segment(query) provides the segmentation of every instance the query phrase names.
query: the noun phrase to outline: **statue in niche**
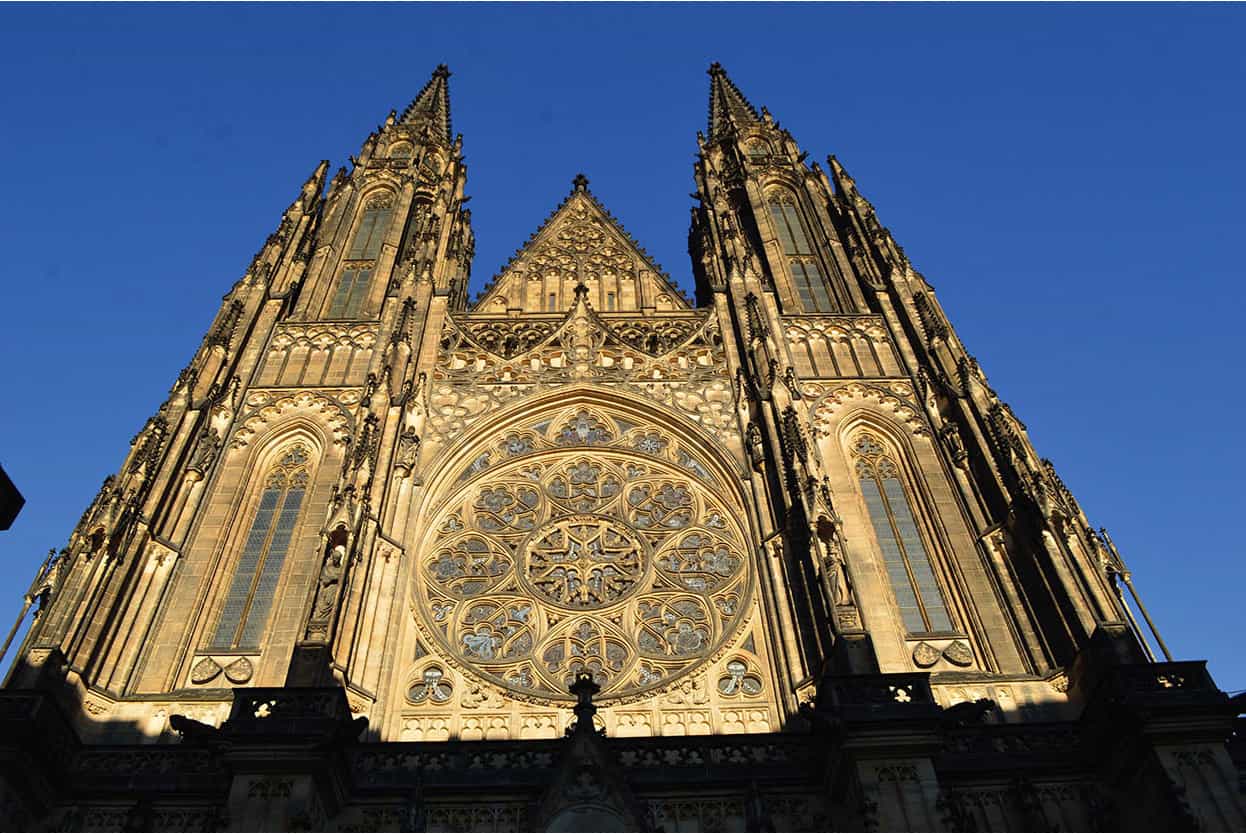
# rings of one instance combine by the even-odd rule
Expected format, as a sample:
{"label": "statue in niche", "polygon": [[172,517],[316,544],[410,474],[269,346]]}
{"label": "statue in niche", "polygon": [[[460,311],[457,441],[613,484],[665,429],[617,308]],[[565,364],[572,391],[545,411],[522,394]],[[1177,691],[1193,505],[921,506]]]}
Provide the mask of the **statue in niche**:
{"label": "statue in niche", "polygon": [[337,587],[340,583],[343,575],[347,552],[345,544],[339,543],[333,546],[325,560],[318,581],[318,586],[313,606],[312,621],[320,624],[327,623],[331,615],[336,601]]}
{"label": "statue in niche", "polygon": [[756,423],[750,421],[746,431],[750,457],[751,462],[754,468],[760,470],[764,462],[765,457],[763,440],[761,432]]}
{"label": "statue in niche", "polygon": [[189,469],[196,471],[201,476],[205,476],[215,460],[222,444],[219,433],[214,428],[205,427],[201,433],[199,444],[195,451],[193,459]]}
{"label": "statue in niche", "polygon": [[401,434],[399,438],[396,464],[397,468],[403,469],[408,473],[414,472],[420,446],[421,440],[414,427],[408,426]]}
{"label": "statue in niche", "polygon": [[852,595],[845,563],[838,542],[832,539],[824,542],[826,555],[825,564],[834,599],[834,604],[838,606],[847,606],[853,604]]}

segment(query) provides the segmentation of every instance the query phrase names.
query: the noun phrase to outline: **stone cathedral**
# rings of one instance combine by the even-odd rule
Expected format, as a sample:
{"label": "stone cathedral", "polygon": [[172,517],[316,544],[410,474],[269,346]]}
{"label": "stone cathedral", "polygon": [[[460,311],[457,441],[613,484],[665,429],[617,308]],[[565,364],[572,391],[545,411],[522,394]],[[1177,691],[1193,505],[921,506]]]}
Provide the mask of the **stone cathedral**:
{"label": "stone cathedral", "polygon": [[23,600],[31,624],[0,697],[0,814],[11,828],[65,831],[306,831],[1241,830],[1246,827],[1241,702],[1218,690],[1202,663],[1169,658],[1109,537],[1096,530],[952,329],[935,295],[835,156],[823,168],[714,64],[688,236],[696,298],[684,294],[577,174],[565,198],[474,300],[467,293],[474,246],[461,139],[452,132],[447,69],[440,67],[404,112],[393,112],[336,175],[320,163],[224,301],[206,337],[60,551],[50,554]]}

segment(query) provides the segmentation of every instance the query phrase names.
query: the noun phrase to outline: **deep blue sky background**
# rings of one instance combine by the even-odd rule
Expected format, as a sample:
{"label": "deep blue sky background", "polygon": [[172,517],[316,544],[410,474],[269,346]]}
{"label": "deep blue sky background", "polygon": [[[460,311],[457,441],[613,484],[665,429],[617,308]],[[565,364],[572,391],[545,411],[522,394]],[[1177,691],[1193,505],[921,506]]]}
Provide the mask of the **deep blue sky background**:
{"label": "deep blue sky background", "polygon": [[562,198],[581,169],[595,192],[679,283],[691,284],[686,242],[696,132],[706,122],[707,64],[719,59],[756,106],[766,105],[815,160],[836,152],[938,294],[963,339],[1097,524],[1109,527],[1176,656],[1207,659],[1223,689],[1246,689],[1241,613],[1246,579],[1243,539],[1242,245],[1246,142],[1246,8],[1240,5],[414,6],[361,5],[3,6],[0,10],[0,148],[4,163],[0,221],[5,293],[0,315],[0,460],[29,500],[12,531],[0,534],[0,611],[8,619],[46,549],[62,546],[79,515],[197,346],[218,305],[320,158],[340,166],[392,107],[401,110],[440,61],[450,64],[453,126],[464,137],[478,246],[473,285],[478,290]]}

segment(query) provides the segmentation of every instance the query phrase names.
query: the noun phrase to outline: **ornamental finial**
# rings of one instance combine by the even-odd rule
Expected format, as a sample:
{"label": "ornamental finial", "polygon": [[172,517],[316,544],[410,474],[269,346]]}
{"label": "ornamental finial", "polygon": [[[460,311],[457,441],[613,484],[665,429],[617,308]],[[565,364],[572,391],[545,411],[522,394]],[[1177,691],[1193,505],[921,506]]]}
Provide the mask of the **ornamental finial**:
{"label": "ornamental finial", "polygon": [[577,718],[576,728],[593,729],[593,719],[597,711],[596,706],[592,703],[593,696],[600,692],[600,687],[594,680],[591,672],[581,671],[576,674],[574,682],[569,688],[570,693],[577,697],[577,704],[572,708]]}

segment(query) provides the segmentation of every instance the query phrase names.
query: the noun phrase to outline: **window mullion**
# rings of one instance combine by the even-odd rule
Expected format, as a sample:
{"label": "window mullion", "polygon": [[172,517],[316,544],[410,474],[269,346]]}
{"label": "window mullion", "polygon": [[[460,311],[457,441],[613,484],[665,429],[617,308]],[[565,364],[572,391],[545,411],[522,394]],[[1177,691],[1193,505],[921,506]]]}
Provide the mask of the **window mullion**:
{"label": "window mullion", "polygon": [[888,520],[891,527],[896,544],[901,556],[913,595],[916,601],[926,630],[930,631],[930,618],[912,567],[890,500],[886,492],[884,485],[875,468],[871,467]]}
{"label": "window mullion", "polygon": [[255,593],[264,565],[267,560],[273,536],[279,523],[289,492],[289,483],[288,478],[283,486],[267,530],[257,563],[252,575],[245,602],[230,647],[237,649],[251,611]]}

